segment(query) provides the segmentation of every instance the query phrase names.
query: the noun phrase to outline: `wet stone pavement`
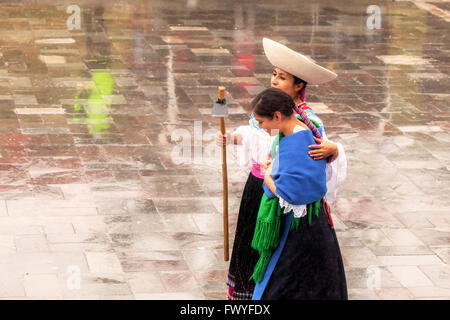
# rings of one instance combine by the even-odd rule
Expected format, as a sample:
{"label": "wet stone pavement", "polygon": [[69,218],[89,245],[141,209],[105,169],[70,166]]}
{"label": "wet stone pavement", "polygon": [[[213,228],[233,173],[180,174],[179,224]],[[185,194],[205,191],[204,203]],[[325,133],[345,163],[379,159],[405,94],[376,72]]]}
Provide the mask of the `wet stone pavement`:
{"label": "wet stone pavement", "polygon": [[[350,299],[450,299],[450,120],[450,74],[449,1],[353,1],[340,5],[333,1],[220,1],[190,0],[186,1],[79,1],[1,2],[0,19],[0,299],[225,299],[228,263],[223,260],[221,158],[211,139],[219,127],[218,119],[209,116],[220,84],[226,87],[230,114],[226,124],[231,130],[248,121],[250,100],[262,89],[268,87],[272,68],[262,51],[261,37],[269,37],[298,50],[339,74],[336,80],[321,86],[308,85],[307,100],[325,124],[329,138],[344,145],[348,161],[348,177],[331,209],[345,264]],[[230,242],[232,246],[241,194],[248,174],[238,167],[235,150],[229,146],[228,155]],[[378,6],[380,26],[368,23],[370,5]]]}

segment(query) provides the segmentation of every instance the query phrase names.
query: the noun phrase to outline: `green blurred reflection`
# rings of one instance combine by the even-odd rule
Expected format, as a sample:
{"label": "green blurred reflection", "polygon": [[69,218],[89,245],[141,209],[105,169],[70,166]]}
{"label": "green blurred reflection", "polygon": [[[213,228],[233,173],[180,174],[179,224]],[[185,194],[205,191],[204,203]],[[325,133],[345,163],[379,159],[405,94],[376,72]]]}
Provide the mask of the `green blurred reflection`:
{"label": "green blurred reflection", "polygon": [[80,114],[74,114],[73,118],[74,122],[87,124],[89,132],[91,135],[107,133],[110,126],[109,111],[112,101],[112,95],[115,83],[110,70],[108,69],[92,69],[92,78],[94,85],[83,91],[75,97],[75,101],[73,106],[75,113],[84,110],[86,114],[85,117]]}

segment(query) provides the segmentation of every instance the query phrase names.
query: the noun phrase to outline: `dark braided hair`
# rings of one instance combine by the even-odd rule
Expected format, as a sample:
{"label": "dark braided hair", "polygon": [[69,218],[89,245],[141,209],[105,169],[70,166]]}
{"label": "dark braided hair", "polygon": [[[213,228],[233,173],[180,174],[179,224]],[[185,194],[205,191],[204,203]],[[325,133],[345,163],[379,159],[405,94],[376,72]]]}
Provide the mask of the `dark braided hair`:
{"label": "dark braided hair", "polygon": [[275,112],[278,111],[283,115],[288,117],[292,115],[294,110],[299,114],[305,124],[312,130],[314,135],[318,138],[322,138],[321,134],[315,126],[311,122],[306,115],[304,111],[300,108],[296,106],[290,95],[279,89],[275,88],[268,88],[259,93],[253,100],[251,103],[251,107],[253,112],[263,117],[273,119]]}
{"label": "dark braided hair", "polygon": [[279,89],[275,88],[268,88],[259,93],[253,100],[251,103],[251,107],[254,112],[263,117],[266,117],[272,119],[276,111],[278,111],[283,115],[288,117],[292,115],[295,104],[290,95]]}

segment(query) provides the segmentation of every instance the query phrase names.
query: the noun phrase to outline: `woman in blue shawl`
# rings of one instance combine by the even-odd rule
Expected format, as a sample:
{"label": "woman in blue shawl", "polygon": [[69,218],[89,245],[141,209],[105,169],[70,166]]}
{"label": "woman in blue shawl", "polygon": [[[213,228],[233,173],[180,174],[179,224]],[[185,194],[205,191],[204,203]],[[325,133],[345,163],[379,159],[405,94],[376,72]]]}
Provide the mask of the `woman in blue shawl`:
{"label": "woman in blue shawl", "polygon": [[307,155],[308,147],[314,140],[314,136],[320,137],[320,130],[312,130],[298,119],[293,112],[295,104],[289,95],[278,89],[271,88],[263,91],[252,100],[252,111],[260,127],[272,134],[278,134],[271,151],[272,161],[265,174],[263,187],[264,191],[259,208],[252,248],[258,251],[260,256],[251,278],[256,282],[253,299],[328,299],[339,300],[348,298],[345,274],[339,246],[327,207],[322,198],[327,194],[326,176],[326,160],[315,160]]}

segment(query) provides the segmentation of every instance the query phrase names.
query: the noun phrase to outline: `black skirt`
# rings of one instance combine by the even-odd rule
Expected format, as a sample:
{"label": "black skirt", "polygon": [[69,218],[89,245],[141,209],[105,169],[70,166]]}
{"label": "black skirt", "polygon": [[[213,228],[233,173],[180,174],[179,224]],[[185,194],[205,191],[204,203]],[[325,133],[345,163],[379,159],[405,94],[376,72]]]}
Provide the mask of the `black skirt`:
{"label": "black skirt", "polygon": [[251,299],[255,285],[254,281],[249,279],[259,258],[258,252],[250,247],[254,234],[257,216],[262,196],[264,191],[262,187],[263,179],[257,178],[250,173],[245,186],[241,200],[231,258],[229,268],[227,283],[229,287],[229,299],[240,300]]}
{"label": "black skirt", "polygon": [[262,300],[275,300],[279,299],[290,300],[347,300],[348,298],[345,273],[340,249],[334,228],[329,224],[326,212],[322,205],[318,216],[313,214],[310,226],[308,222],[308,216],[302,217],[298,229],[289,232],[285,245],[270,279],[262,296]]}

